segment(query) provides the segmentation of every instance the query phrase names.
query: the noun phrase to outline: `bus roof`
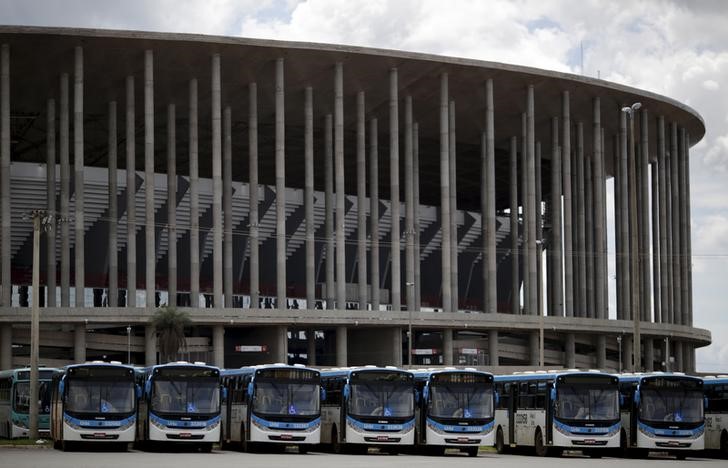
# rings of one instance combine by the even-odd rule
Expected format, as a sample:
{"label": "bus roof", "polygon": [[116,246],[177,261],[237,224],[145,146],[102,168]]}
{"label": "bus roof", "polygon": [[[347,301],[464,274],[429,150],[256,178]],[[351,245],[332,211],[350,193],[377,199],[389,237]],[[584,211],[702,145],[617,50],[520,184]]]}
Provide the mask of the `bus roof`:
{"label": "bus roof", "polygon": [[[29,372],[31,371],[30,367],[23,367],[19,368],[11,369],[0,371],[0,378],[9,377],[17,378],[18,373],[23,372]],[[40,373],[40,371],[48,371],[59,372],[60,370],[59,368],[55,368],[47,367],[40,366],[38,369]]]}
{"label": "bus roof", "polygon": [[616,377],[616,375],[609,373],[598,371],[591,371],[578,371],[556,372],[529,372],[501,375],[497,375],[493,378],[496,382],[509,381],[524,381],[541,380],[552,381],[562,376],[593,376],[597,375],[611,377]]}
{"label": "bus roof", "polygon": [[63,371],[75,368],[94,367],[112,367],[125,368],[129,369],[134,370],[133,366],[114,361],[110,362],[98,361],[91,361],[86,363],[76,364],[71,364],[66,366],[62,368]]}
{"label": "bus roof", "polygon": [[292,365],[280,363],[276,363],[274,364],[267,364],[251,366],[246,366],[236,369],[221,369],[221,376],[231,376],[253,374],[258,370],[273,369],[280,369],[303,370],[321,373],[318,369],[307,367],[300,365]]}
{"label": "bus roof", "polygon": [[155,369],[181,367],[206,368],[209,369],[220,369],[215,366],[206,364],[202,362],[198,362],[177,361],[163,364],[159,364],[152,366],[140,368],[138,367],[134,370],[148,371],[152,371]]}
{"label": "bus roof", "polygon": [[716,376],[705,376],[703,377],[703,381],[705,386],[725,384],[728,384],[728,375],[720,375]]}
{"label": "bus roof", "polygon": [[699,377],[686,375],[682,373],[658,372],[652,372],[650,373],[620,374],[617,375],[620,382],[641,382],[646,379],[659,378],[667,378],[673,380],[679,380],[704,381]]}
{"label": "bus roof", "polygon": [[321,373],[322,377],[348,377],[354,372],[387,372],[415,375],[410,371],[390,366],[383,367],[375,366],[363,366],[361,367],[335,368],[322,370]]}
{"label": "bus roof", "polygon": [[458,368],[450,368],[438,369],[432,368],[430,369],[419,369],[411,371],[415,376],[415,378],[422,379],[428,378],[433,375],[440,374],[449,374],[453,373],[462,374],[474,374],[488,376],[493,376],[493,374],[484,371],[480,371],[472,368],[456,369]]}

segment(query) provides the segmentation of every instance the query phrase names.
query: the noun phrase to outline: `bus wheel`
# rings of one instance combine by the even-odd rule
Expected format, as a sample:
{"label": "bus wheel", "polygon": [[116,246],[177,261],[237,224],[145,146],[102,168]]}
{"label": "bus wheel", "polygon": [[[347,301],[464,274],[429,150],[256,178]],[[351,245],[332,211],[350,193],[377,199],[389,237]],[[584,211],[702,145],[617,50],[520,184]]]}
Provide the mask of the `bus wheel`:
{"label": "bus wheel", "polygon": [[211,443],[204,443],[200,444],[200,451],[203,453],[211,453],[213,448],[213,443],[209,442]]}
{"label": "bus wheel", "polygon": [[250,451],[251,447],[246,438],[245,429],[245,428],[244,424],[241,424],[239,449],[244,452],[246,452]]}
{"label": "bus wheel", "polygon": [[496,435],[496,438],[495,447],[498,454],[503,454],[507,452],[507,448],[504,442],[504,437],[503,432],[501,427],[498,427]]}
{"label": "bus wheel", "polygon": [[548,449],[545,445],[543,439],[542,433],[539,428],[536,433],[535,437],[534,446],[536,455],[540,457],[545,457],[548,453]]}
{"label": "bus wheel", "polygon": [[465,451],[469,457],[478,457],[479,447],[477,446],[473,447],[468,447]]}
{"label": "bus wheel", "polygon": [[720,450],[720,454],[722,458],[728,458],[728,432],[724,431],[723,430],[721,437]]}
{"label": "bus wheel", "polygon": [[61,442],[61,450],[64,452],[68,452],[72,450],[72,444],[70,441],[66,441],[64,440],[62,441]]}
{"label": "bus wheel", "polygon": [[309,450],[309,448],[307,445],[301,444],[302,445],[298,445],[298,453],[301,454],[307,454]]}
{"label": "bus wheel", "polygon": [[685,451],[680,451],[682,452],[676,452],[675,455],[676,459],[682,461],[686,460],[687,454]]}
{"label": "bus wheel", "polygon": [[332,451],[337,454],[341,454],[342,452],[342,446],[338,439],[338,432],[336,426],[332,427],[331,439],[331,443]]}

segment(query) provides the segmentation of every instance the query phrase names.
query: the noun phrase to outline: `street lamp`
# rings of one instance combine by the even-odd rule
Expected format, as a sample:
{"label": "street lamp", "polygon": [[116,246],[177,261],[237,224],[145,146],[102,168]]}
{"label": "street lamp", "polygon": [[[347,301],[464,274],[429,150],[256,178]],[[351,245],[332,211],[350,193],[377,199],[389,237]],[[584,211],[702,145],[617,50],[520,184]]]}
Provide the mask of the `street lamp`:
{"label": "street lamp", "polygon": [[[412,307],[408,307],[408,357],[407,364],[408,362],[408,367],[412,368],[412,344],[413,340],[412,329]],[[414,287],[415,283],[411,282],[407,282],[405,283],[409,293],[410,288]]]}
{"label": "street lamp", "polygon": [[622,369],[622,335],[617,335],[616,339],[618,343],[618,356],[619,354],[618,363],[618,373],[620,373],[621,375]]}
{"label": "street lamp", "polygon": [[[544,319],[542,307],[543,303],[542,297],[539,297],[537,301],[537,310],[539,317],[539,366],[544,368]],[[535,242],[537,246],[537,258],[541,258],[542,254],[544,239],[537,239]],[[541,275],[541,271],[537,274]]]}
{"label": "street lamp", "polygon": [[127,334],[127,363],[131,365],[130,354],[130,335],[132,328],[129,324],[126,328]]}
{"label": "street lamp", "polygon": [[[629,153],[631,166],[628,172],[629,186],[631,189],[629,196],[630,218],[629,222],[632,227],[630,230],[630,259],[632,272],[630,277],[638,275],[641,260],[637,251],[637,213],[635,157],[634,115],[637,110],[641,108],[641,102],[636,102],[629,106],[624,107],[620,110],[625,113],[629,118],[630,129]],[[633,334],[633,365],[634,371],[638,372],[641,368],[640,321],[640,313],[638,310],[638,303],[637,288],[632,285],[630,297],[630,307],[633,318],[634,329]]]}

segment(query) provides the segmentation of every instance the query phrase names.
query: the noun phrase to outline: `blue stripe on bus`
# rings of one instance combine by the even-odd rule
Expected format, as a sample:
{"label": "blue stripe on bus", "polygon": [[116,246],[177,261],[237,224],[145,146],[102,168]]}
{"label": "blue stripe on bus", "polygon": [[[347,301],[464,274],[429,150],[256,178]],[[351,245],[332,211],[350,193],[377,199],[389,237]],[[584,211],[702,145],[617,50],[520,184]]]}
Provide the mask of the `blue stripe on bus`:
{"label": "blue stripe on bus", "polygon": [[415,418],[400,424],[391,424],[369,423],[363,423],[347,415],[347,422],[359,429],[367,431],[378,431],[387,432],[404,431],[412,429],[415,423]]}
{"label": "blue stripe on bus", "polygon": [[137,416],[133,415],[123,420],[83,420],[71,417],[70,415],[64,413],[64,420],[71,424],[81,427],[88,428],[116,428],[132,424],[135,420]]}
{"label": "blue stripe on bus", "polygon": [[150,412],[150,420],[155,423],[171,428],[203,428],[218,423],[221,417],[218,415],[208,420],[196,421],[166,419],[158,416]]}
{"label": "blue stripe on bus", "polygon": [[433,426],[437,429],[443,432],[450,432],[473,433],[477,433],[489,431],[494,427],[494,421],[484,425],[467,426],[453,425],[447,425],[439,423],[435,421],[430,418],[427,418],[427,424]]}
{"label": "blue stripe on bus", "polygon": [[316,426],[320,424],[320,418],[316,418],[315,420],[308,422],[293,422],[271,421],[265,420],[255,415],[250,415],[253,422],[261,426],[272,429],[283,430],[289,429],[292,430],[305,430]]}
{"label": "blue stripe on bus", "polygon": [[654,428],[638,420],[638,429],[646,434],[659,437],[696,437],[702,435],[705,428],[704,424],[694,429],[668,429]]}
{"label": "blue stripe on bus", "polygon": [[573,426],[565,424],[554,419],[554,424],[558,430],[569,433],[583,435],[603,435],[616,433],[620,428],[620,422],[608,427],[595,427]]}

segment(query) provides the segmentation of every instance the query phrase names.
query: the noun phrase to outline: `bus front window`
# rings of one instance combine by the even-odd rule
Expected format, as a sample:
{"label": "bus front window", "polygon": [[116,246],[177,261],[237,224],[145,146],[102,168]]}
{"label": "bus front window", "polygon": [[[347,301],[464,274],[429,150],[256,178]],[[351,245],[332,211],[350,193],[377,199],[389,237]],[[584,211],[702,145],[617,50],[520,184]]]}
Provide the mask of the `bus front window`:
{"label": "bus front window", "polygon": [[412,387],[408,385],[366,383],[352,384],[348,410],[350,414],[361,416],[406,417],[411,417],[414,413],[414,400]]}
{"label": "bus front window", "polygon": [[659,389],[645,389],[641,391],[640,418],[645,421],[662,422],[674,422],[697,423],[703,421],[703,395],[701,391],[691,390]]}
{"label": "bus front window", "polygon": [[79,413],[129,413],[133,411],[135,397],[134,386],[132,382],[103,382],[87,380],[77,380],[71,379],[67,384],[67,393],[65,401],[65,406],[67,411]]}
{"label": "bus front window", "polygon": [[570,420],[589,420],[606,421],[619,419],[618,398],[618,392],[616,388],[599,388],[575,385],[560,385],[558,388],[558,400],[556,403],[556,416],[561,419]]}
{"label": "bus front window", "polygon": [[483,419],[493,417],[493,396],[491,388],[481,386],[477,387],[457,385],[438,384],[431,387],[431,399],[429,403],[429,414],[434,417],[445,418],[462,418]]}
{"label": "bus front window", "polygon": [[176,414],[183,413],[207,414],[219,412],[220,406],[219,393],[219,387],[216,380],[207,381],[203,380],[178,381],[155,379],[154,382],[151,406],[152,410],[158,413],[172,413]]}
{"label": "bus front window", "polygon": [[253,408],[256,413],[269,415],[288,416],[315,416],[319,414],[319,396],[320,392],[318,384],[298,383],[278,383],[261,381],[256,383],[256,390]]}

